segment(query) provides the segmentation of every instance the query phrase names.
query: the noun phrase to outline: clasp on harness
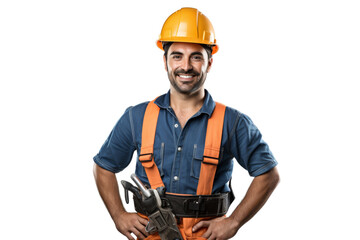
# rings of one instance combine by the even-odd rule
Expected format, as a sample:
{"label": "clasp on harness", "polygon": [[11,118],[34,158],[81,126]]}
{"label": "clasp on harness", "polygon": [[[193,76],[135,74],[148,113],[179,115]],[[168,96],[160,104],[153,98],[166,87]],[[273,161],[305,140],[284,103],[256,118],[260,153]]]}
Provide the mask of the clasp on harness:
{"label": "clasp on harness", "polygon": [[219,159],[220,158],[216,158],[208,156],[204,156],[203,159],[203,163],[214,165],[218,165]]}
{"label": "clasp on harness", "polygon": [[144,154],[140,154],[139,157],[139,161],[142,162],[147,162],[152,161],[153,157],[153,153],[146,153]]}

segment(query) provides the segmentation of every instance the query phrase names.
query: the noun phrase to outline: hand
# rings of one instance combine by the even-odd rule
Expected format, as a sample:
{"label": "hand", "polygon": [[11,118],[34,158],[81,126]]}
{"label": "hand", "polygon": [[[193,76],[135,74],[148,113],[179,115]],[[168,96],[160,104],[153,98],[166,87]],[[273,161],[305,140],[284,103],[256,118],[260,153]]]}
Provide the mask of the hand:
{"label": "hand", "polygon": [[193,228],[193,232],[195,232],[202,228],[207,228],[207,231],[201,236],[209,240],[222,240],[229,239],[235,235],[239,228],[235,221],[232,218],[228,217],[219,217],[221,218],[217,218],[205,221],[201,221],[194,226]]}
{"label": "hand", "polygon": [[114,220],[117,230],[125,236],[130,240],[135,240],[131,235],[131,233],[135,234],[137,238],[141,240],[146,238],[149,234],[145,231],[145,228],[148,222],[149,221],[139,216],[138,214],[134,213],[133,213],[124,212],[121,214],[115,219]]}

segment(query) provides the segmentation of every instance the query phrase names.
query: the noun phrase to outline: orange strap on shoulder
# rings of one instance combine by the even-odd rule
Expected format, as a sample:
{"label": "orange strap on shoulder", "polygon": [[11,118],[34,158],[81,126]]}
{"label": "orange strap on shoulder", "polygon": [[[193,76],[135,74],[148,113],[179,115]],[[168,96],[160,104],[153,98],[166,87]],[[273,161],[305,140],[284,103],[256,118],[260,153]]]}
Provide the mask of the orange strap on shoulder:
{"label": "orange strap on shoulder", "polygon": [[[212,191],[214,179],[219,159],[222,135],[223,125],[226,106],[217,102],[211,117],[208,120],[204,151],[203,161],[201,165],[200,175],[197,190],[197,195],[210,195]],[[146,109],[143,122],[142,137],[142,143],[139,160],[144,168],[152,189],[165,186],[162,180],[156,164],[155,165],[154,159],[153,148],[155,137],[157,122],[160,109],[154,102],[156,100],[149,102],[149,103]]]}
{"label": "orange strap on shoulder", "polygon": [[148,105],[146,109],[143,122],[142,137],[142,144],[140,153],[139,160],[144,168],[150,184],[153,189],[164,186],[162,179],[156,164],[155,165],[154,159],[153,148],[155,137],[157,122],[160,109],[154,102],[156,100],[152,100]]}
{"label": "orange strap on shoulder", "polygon": [[225,113],[226,106],[217,102],[211,117],[209,118],[207,128],[205,143],[204,151],[203,160],[201,167],[198,185],[197,190],[197,195],[210,195],[212,192],[213,184],[217,167],[219,161],[221,144],[223,125]]}

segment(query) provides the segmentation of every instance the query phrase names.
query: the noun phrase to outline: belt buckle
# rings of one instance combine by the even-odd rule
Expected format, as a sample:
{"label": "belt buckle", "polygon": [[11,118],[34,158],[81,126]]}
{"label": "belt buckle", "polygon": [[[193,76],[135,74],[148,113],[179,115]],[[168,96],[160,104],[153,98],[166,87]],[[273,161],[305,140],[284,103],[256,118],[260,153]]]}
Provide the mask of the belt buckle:
{"label": "belt buckle", "polygon": [[205,205],[202,197],[200,196],[196,199],[190,199],[186,200],[185,204],[186,206],[186,210],[194,211],[196,215],[196,217],[197,219],[201,211],[205,211]]}

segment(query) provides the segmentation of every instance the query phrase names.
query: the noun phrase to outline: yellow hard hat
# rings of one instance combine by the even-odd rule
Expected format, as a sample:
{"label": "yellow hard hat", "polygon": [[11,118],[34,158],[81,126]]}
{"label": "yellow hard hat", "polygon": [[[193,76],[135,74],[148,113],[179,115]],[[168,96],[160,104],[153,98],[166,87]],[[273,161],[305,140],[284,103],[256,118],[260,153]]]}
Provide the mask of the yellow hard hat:
{"label": "yellow hard hat", "polygon": [[218,46],[216,43],[215,35],[213,27],[209,19],[199,11],[194,8],[183,8],[173,13],[173,14],[168,17],[163,26],[157,44],[158,47],[163,50],[162,42],[185,42],[192,43],[205,44],[213,46],[212,54],[215,54],[218,50]]}

